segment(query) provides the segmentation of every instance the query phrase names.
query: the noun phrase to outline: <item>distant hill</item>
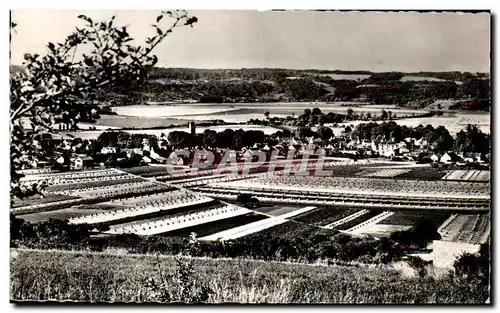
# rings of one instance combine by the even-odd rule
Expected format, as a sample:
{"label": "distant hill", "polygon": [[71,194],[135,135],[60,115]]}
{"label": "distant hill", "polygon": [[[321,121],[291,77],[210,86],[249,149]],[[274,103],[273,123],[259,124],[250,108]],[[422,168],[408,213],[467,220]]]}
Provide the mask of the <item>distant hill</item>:
{"label": "distant hill", "polygon": [[[457,100],[481,100],[481,106],[467,106],[472,108],[479,107],[488,109],[491,96],[489,73],[439,72],[416,72],[411,73],[395,72],[375,73],[367,71],[350,71],[334,70],[258,68],[226,69],[163,68],[156,67],[149,70],[147,82],[139,85],[118,86],[104,92],[101,98],[103,105],[129,105],[153,102],[165,102],[189,100],[210,103],[260,102],[317,101],[364,101],[375,104],[395,104],[399,106],[420,109],[437,100],[444,99]],[[24,70],[22,66],[10,65],[11,74]]]}

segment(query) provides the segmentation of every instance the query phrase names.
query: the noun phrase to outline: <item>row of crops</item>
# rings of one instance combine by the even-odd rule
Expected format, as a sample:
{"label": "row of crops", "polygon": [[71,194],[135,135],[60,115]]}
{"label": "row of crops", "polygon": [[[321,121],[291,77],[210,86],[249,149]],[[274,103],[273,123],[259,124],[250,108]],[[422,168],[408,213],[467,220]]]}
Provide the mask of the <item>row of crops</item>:
{"label": "row of crops", "polygon": [[108,188],[113,186],[127,184],[142,182],[145,181],[141,178],[130,176],[119,179],[91,181],[85,182],[76,183],[60,185],[53,185],[48,188],[48,192],[57,192],[74,190],[87,189],[97,188],[104,187]]}
{"label": "row of crops", "polygon": [[21,199],[17,198],[13,199],[11,206],[12,208],[16,208],[31,205],[45,204],[47,203],[58,202],[68,200],[76,199],[79,197],[57,194],[47,194],[43,196],[37,195],[36,195]]}
{"label": "row of crops", "polygon": [[370,219],[383,212],[380,210],[369,210],[367,213],[360,216],[356,218],[336,226],[333,228],[340,230],[347,230]]}
{"label": "row of crops", "polygon": [[286,188],[294,190],[302,189],[307,190],[344,190],[350,192],[359,192],[385,194],[402,194],[423,195],[458,196],[489,196],[490,186],[488,183],[480,183],[449,181],[438,180],[434,181],[391,179],[377,178],[377,179],[354,177],[316,177],[294,176],[286,176],[273,176],[252,178],[241,182],[231,182],[231,184],[221,184],[221,186],[244,186],[249,187]]}

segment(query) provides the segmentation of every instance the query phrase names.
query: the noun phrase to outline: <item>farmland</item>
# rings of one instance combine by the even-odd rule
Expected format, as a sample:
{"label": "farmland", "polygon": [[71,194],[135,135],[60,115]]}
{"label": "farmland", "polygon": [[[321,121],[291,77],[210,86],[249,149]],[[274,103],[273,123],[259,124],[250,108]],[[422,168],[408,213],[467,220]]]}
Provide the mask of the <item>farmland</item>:
{"label": "farmland", "polygon": [[379,224],[398,225],[408,226],[412,226],[421,220],[428,215],[428,213],[422,212],[407,212],[400,211],[379,222]]}
{"label": "farmland", "polygon": [[335,177],[314,177],[314,178],[302,176],[281,176],[273,175],[273,176],[253,178],[243,181],[237,181],[229,183],[222,183],[214,184],[212,186],[234,188],[241,186],[256,188],[264,188],[276,190],[308,190],[336,192],[342,192],[348,194],[377,194],[390,196],[395,195],[409,195],[417,197],[425,197],[476,198],[478,199],[487,198],[489,194],[489,184],[484,183],[454,182],[410,180],[398,180],[382,178],[378,179],[346,177],[339,178]]}
{"label": "farmland", "polygon": [[[165,175],[166,167],[145,166],[127,169],[130,173],[119,171],[86,171],[70,175],[53,173],[26,177],[27,180],[48,180],[56,184],[49,188],[52,199],[56,193],[100,203],[53,209],[46,212],[40,211],[25,215],[25,219],[31,221],[42,221],[51,218],[66,219],[75,224],[109,224],[113,233],[166,233],[186,235],[191,230],[201,230],[207,235],[245,225],[240,223],[252,211],[229,207],[212,199],[233,200],[243,190],[252,192],[264,203],[271,204],[253,210],[262,214],[280,217],[314,226],[329,226],[336,229],[346,230],[366,221],[387,209],[410,208],[438,209],[441,205],[451,210],[471,210],[489,207],[488,196],[488,184],[420,179],[427,175],[434,178],[435,170],[430,168],[410,168],[401,173],[399,169],[387,167],[390,163],[363,163],[359,165],[339,163],[331,167],[334,177],[267,176],[243,177],[223,176],[223,181],[213,180],[213,170],[203,174],[210,180],[191,189],[196,193],[176,190],[173,186],[139,177],[155,177],[172,179]],[[417,221],[420,211],[406,214],[398,212],[377,224],[391,224],[405,226]],[[299,206],[279,204],[286,197],[291,197]],[[397,176],[398,180],[381,177],[369,177],[378,172],[389,172],[380,176]],[[301,211],[304,206],[313,204],[320,206],[306,211]],[[341,223],[337,222],[362,211],[367,211]],[[197,179],[197,174],[186,174],[179,176]],[[442,190],[438,197],[429,198],[429,194]],[[402,178],[419,172],[422,177]],[[248,218],[247,224],[257,221]],[[219,226],[228,223],[227,227]],[[476,196],[471,197],[475,190]]]}
{"label": "farmland", "polygon": [[441,179],[448,180],[472,181],[485,182],[489,182],[490,180],[490,172],[488,171],[472,170],[451,170]]}
{"label": "farmland", "polygon": [[454,241],[470,243],[476,243],[482,241],[482,236],[490,236],[488,231],[490,218],[489,214],[463,215],[457,215],[451,216],[447,223],[442,225],[439,231],[442,234],[443,240],[450,241]]}
{"label": "farmland", "polygon": [[[194,231],[203,242],[215,242],[219,239],[236,240],[241,244],[259,243],[302,240],[309,238],[328,238],[336,235],[339,231],[356,236],[388,237],[392,232],[404,231],[416,226],[424,219],[431,220],[438,228],[452,214],[471,214],[489,211],[489,183],[444,180],[437,176],[446,173],[430,167],[386,162],[345,162],[334,160],[329,163],[333,172],[331,177],[282,176],[261,174],[246,176],[223,175],[220,179],[213,170],[202,171],[200,178],[194,173],[182,173],[175,177],[166,175],[166,168],[158,166],[143,166],[122,170],[97,170],[68,173],[51,173],[26,176],[24,181],[49,181],[53,183],[50,194],[64,193],[87,202],[76,205],[46,209],[41,208],[32,212],[21,211],[18,216],[27,221],[39,223],[51,219],[66,220],[72,225],[92,225],[108,236],[130,234],[170,238],[187,237]],[[478,241],[488,229],[488,220],[469,221],[462,233]],[[243,193],[249,193],[261,202],[254,208],[246,208],[235,202],[236,196]],[[199,180],[189,190],[169,185],[183,179]],[[395,177],[370,177],[370,173],[387,172],[384,176]],[[250,254],[271,253],[256,248]],[[300,257],[285,249],[283,253],[290,253],[294,257]],[[447,230],[458,222],[448,224]],[[475,189],[477,195],[469,197]],[[22,205],[11,210],[23,209]],[[402,168],[406,172],[397,174]]]}
{"label": "farmland", "polygon": [[14,199],[12,204],[12,208],[22,207],[25,206],[32,205],[43,204],[62,201],[66,200],[77,199],[78,197],[69,196],[58,194],[48,194],[45,196],[35,195],[27,198],[21,199]]}
{"label": "farmland", "polygon": [[320,208],[315,210],[304,213],[293,218],[293,220],[301,222],[320,226],[324,226],[331,223],[341,219],[345,217],[360,211],[359,209],[336,210],[328,207]]}
{"label": "farmland", "polygon": [[97,129],[106,129],[135,128],[150,128],[169,127],[177,125],[184,125],[191,121],[195,121],[199,123],[208,122],[208,120],[196,119],[183,119],[172,117],[144,116],[135,116],[113,115],[103,115],[93,123],[79,123],[78,125],[80,129],[90,129],[94,127]]}
{"label": "farmland", "polygon": [[399,174],[397,177],[408,179],[438,180],[443,178],[448,172],[446,170],[430,167],[427,167],[423,168],[413,169],[407,172]]}
{"label": "farmland", "polygon": [[187,237],[193,232],[197,234],[200,238],[218,233],[227,230],[255,222],[264,220],[268,218],[265,215],[252,213],[247,213],[247,214],[225,219],[207,223],[185,228],[172,231],[160,234],[161,235],[170,236],[174,236]]}
{"label": "farmland", "polygon": [[[383,242],[372,238],[389,237],[391,233],[408,230],[426,219],[431,220],[451,240],[466,240],[480,243],[489,230],[488,214],[459,213],[463,210],[489,210],[489,197],[482,190],[487,190],[489,183],[436,179],[435,172],[426,167],[406,168],[402,176],[416,174],[412,179],[397,177],[365,177],[370,173],[391,170],[390,163],[379,162],[354,164],[347,162],[331,162],[334,177],[268,176],[261,174],[245,177],[225,175],[221,182],[211,170],[199,177],[184,173],[165,181],[175,183],[186,176],[203,181],[188,190],[158,181],[153,178],[165,178],[166,167],[139,167],[127,169],[129,173],[119,170],[98,170],[69,173],[51,173],[25,177],[25,181],[52,181],[50,194],[65,193],[89,203],[18,214],[20,218],[32,223],[43,223],[53,219],[69,221],[71,227],[91,225],[89,242],[100,251],[106,246],[112,249],[116,245],[130,252],[147,251],[162,253],[180,248],[179,239],[188,240],[193,232],[197,234],[204,255],[214,257],[226,257],[309,262],[324,259],[334,263],[358,261],[380,263],[385,258]],[[13,258],[12,299],[70,298],[83,300],[124,299],[128,301],[151,300],[152,292],[126,293],[132,286],[111,290],[109,286],[118,286],[126,275],[125,284],[142,284],[146,277],[154,277],[156,259],[146,255],[122,256],[86,252],[72,255],[74,271],[83,266],[82,270],[92,269],[87,276],[100,290],[99,296],[85,287],[89,282],[85,280],[67,280],[64,296],[39,285],[46,279],[56,279],[59,285],[71,271],[60,272],[57,263],[66,261],[67,253],[12,250],[21,255],[35,256],[49,259],[34,266],[28,258]],[[363,287],[342,280],[342,288],[352,288],[352,295],[346,296],[341,292],[330,292],[340,282],[329,281],[337,276],[330,274],[337,266],[322,267],[322,275],[312,266],[310,270],[303,270],[304,280],[275,267],[274,263],[228,260],[216,260],[204,258],[195,260],[197,271],[220,295],[211,295],[209,302],[246,297],[240,292],[254,292],[246,298],[251,302],[274,301],[307,301],[312,300],[347,302],[378,299],[383,302],[391,301],[395,293],[374,296],[372,291],[362,296]],[[247,275],[250,267],[261,274],[270,270],[279,271],[248,286],[241,279],[234,295],[230,296],[220,290],[231,290],[221,277],[223,268],[227,275]],[[262,202],[254,208],[245,208],[233,200],[241,193],[250,193]],[[228,272],[224,269],[234,262],[249,264],[239,272]],[[309,288],[317,282],[324,290],[305,296],[300,288]],[[390,292],[407,285],[398,285],[402,277],[387,282]],[[425,195],[433,188],[445,189],[443,198]],[[473,186],[478,190],[477,196],[469,199],[460,195]],[[283,288],[283,279],[293,279],[294,283],[287,283],[293,292]],[[386,269],[390,272],[390,265],[379,265],[375,272],[380,273]],[[39,276],[38,282],[31,286],[23,282]],[[68,195],[46,197],[57,202]],[[114,262],[112,267],[99,266],[100,262]],[[458,218],[449,221],[450,212],[454,212]],[[361,275],[371,267],[357,268]],[[101,246],[100,240],[109,240],[110,244]],[[126,244],[131,239],[139,240],[137,244]],[[398,171],[405,164],[394,165]],[[415,194],[404,191],[404,187],[412,190]],[[230,204],[221,198],[229,196]],[[162,255],[161,260],[173,260]],[[262,288],[258,296],[255,288]],[[408,294],[401,294],[398,301]],[[392,195],[389,189],[398,191]],[[115,237],[137,235],[133,237]]]}
{"label": "farmland", "polygon": [[381,213],[381,211],[375,210],[371,210],[367,212],[367,213],[353,219],[344,223],[337,225],[333,227],[334,229],[343,230],[347,230],[370,219],[376,216]]}
{"label": "farmland", "polygon": [[324,235],[329,236],[333,235],[337,233],[336,231],[315,227],[307,224],[290,221],[283,223],[264,230],[257,233],[251,234],[244,238],[251,239],[265,240],[273,238],[286,238],[290,239],[312,237],[316,235]]}

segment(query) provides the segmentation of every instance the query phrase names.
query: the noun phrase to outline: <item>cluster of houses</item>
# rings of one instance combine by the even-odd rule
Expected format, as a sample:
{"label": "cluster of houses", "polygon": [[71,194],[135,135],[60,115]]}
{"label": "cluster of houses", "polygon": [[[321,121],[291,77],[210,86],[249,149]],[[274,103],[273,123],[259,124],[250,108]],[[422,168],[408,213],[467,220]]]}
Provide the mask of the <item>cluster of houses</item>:
{"label": "cluster of houses", "polygon": [[[458,154],[451,151],[441,155],[430,152],[434,149],[425,139],[406,138],[399,143],[392,140],[366,140],[352,139],[346,136],[337,136],[327,141],[312,137],[300,139],[278,138],[279,142],[274,145],[263,143],[257,143],[253,146],[243,148],[239,151],[235,151],[235,158],[239,161],[245,159],[256,151],[264,152],[267,156],[277,152],[278,158],[284,158],[289,155],[289,151],[293,150],[296,157],[311,152],[311,147],[316,153],[321,148],[327,156],[347,157],[355,159],[361,158],[382,157],[394,160],[420,161],[460,165],[477,164],[484,165],[489,163],[488,157],[483,154],[474,153]],[[156,164],[167,163],[171,149],[165,149],[168,143],[166,136],[161,136],[158,141],[158,147],[151,147],[147,139],[143,140],[140,148],[128,149],[120,149],[119,147],[107,146],[96,152],[91,153],[88,144],[82,143],[73,146],[69,141],[61,141],[60,146],[65,153],[60,153],[54,162],[58,165],[73,170],[104,166],[102,159],[111,157],[115,159],[118,164],[125,163],[129,160],[133,159],[141,164]],[[216,162],[226,154],[226,149],[214,147],[193,147],[189,149],[178,149],[173,151],[185,151],[191,153],[182,153],[173,161],[174,165],[191,165],[193,152],[202,149],[208,150],[215,156]],[[40,166],[46,165],[50,162],[40,162]],[[186,154],[191,156],[186,158]]]}

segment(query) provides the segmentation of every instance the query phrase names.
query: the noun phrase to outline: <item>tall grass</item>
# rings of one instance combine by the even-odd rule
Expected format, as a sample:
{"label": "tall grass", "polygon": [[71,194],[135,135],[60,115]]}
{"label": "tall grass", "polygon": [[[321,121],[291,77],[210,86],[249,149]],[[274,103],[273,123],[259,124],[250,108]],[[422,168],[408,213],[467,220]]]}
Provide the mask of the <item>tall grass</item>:
{"label": "tall grass", "polygon": [[13,301],[66,300],[93,302],[174,302],[243,303],[485,303],[486,297],[479,293],[463,292],[459,283],[447,276],[438,279],[433,277],[410,277],[388,267],[368,267],[318,266],[273,262],[263,262],[247,260],[221,260],[205,258],[182,258],[167,256],[115,255],[100,253],[21,250],[11,250],[11,265],[10,294]]}

